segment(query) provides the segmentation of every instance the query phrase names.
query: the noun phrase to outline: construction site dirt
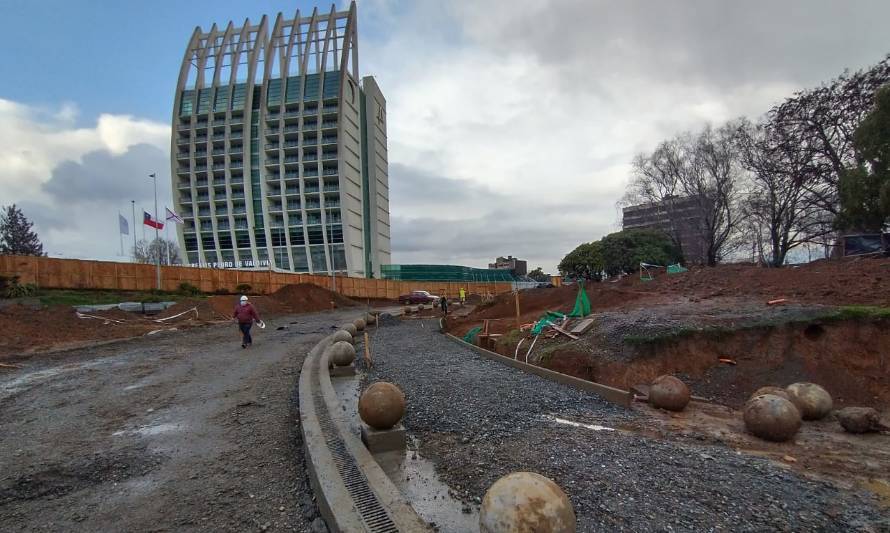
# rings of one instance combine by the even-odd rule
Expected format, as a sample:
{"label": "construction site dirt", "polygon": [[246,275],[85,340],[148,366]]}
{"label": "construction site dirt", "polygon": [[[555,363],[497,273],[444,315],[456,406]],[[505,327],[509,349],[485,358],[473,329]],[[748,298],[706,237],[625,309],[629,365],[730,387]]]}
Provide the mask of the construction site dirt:
{"label": "construction site dirt", "polygon": [[[506,357],[515,357],[552,370],[626,390],[642,389],[660,375],[671,374],[681,378],[700,399],[684,412],[670,415],[637,401],[634,408],[648,413],[647,422],[629,429],[675,439],[678,434],[721,443],[748,453],[768,456],[806,474],[833,479],[842,484],[864,486],[886,497],[890,490],[884,471],[890,471],[890,446],[885,435],[855,436],[845,433],[834,418],[804,426],[794,446],[770,444],[746,433],[739,411],[754,391],[766,385],[785,386],[798,381],[818,383],[831,393],[835,407],[864,406],[878,408],[886,422],[890,401],[890,373],[886,355],[890,345],[890,314],[886,308],[890,295],[885,279],[890,275],[890,261],[878,258],[855,261],[820,262],[796,268],[772,269],[735,265],[713,268],[697,268],[677,275],[657,274],[649,281],[632,275],[616,282],[588,283],[584,286],[589,297],[594,325],[575,340],[554,330],[540,336],[530,351],[530,332],[517,330],[516,303],[514,295],[501,295],[469,312],[466,317],[449,317],[446,330],[459,337],[476,327],[485,327],[492,336],[488,347]],[[577,284],[559,288],[519,291],[520,325],[537,322],[546,311],[571,312],[575,303]]]}
{"label": "construction site dirt", "polygon": [[255,331],[253,348],[242,350],[237,329],[229,323],[165,332],[97,347],[50,354],[23,360],[20,369],[4,369],[0,374],[0,518],[3,531],[309,531],[320,527],[313,497],[305,475],[294,392],[303,357],[315,342],[331,332],[331,325],[353,316],[355,310],[284,316],[268,319],[266,329]]}

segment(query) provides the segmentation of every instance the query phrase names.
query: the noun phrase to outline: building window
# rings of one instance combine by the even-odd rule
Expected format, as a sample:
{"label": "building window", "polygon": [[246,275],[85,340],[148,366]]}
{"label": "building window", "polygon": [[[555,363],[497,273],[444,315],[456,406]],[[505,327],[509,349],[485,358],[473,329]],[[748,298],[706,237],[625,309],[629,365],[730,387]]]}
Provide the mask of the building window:
{"label": "building window", "polygon": [[293,264],[293,270],[298,271],[309,271],[308,263],[308,259],[305,247],[301,246],[292,248]]}
{"label": "building window", "polygon": [[324,246],[310,246],[310,254],[312,265],[313,271],[317,272],[322,271],[326,271],[327,269]]}
{"label": "building window", "polygon": [[216,96],[214,104],[214,112],[224,112],[228,110],[229,100],[229,86],[219,87],[217,90]]}
{"label": "building window", "polygon": [[180,117],[186,117],[191,116],[193,112],[194,100],[194,90],[184,90],[181,97],[180,110]]}

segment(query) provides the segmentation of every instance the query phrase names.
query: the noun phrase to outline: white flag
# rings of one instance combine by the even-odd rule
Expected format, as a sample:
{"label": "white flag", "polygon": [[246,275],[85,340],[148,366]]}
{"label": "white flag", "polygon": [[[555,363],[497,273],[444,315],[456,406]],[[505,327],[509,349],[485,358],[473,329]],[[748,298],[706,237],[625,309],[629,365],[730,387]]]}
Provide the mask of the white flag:
{"label": "white flag", "polygon": [[166,215],[166,221],[172,220],[178,224],[183,224],[184,220],[178,215],[167,207],[165,207]]}

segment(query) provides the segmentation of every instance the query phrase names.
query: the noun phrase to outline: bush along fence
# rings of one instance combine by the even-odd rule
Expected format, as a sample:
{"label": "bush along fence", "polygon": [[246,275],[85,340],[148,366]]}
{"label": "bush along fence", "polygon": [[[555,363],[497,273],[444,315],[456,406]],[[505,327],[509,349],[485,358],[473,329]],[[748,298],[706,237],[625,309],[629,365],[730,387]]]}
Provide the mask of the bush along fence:
{"label": "bush along fence", "polygon": [[[446,295],[450,298],[457,297],[459,288],[464,287],[469,294],[498,294],[512,291],[511,282],[447,282],[401,281],[337,276],[334,281],[330,276],[322,275],[284,273],[272,271],[254,271],[200,268],[177,266],[161,266],[161,291],[178,291],[181,283],[187,283],[206,293],[220,292],[231,293],[238,292],[238,286],[250,285],[250,294],[269,294],[287,285],[307,283],[333,290],[348,297],[394,299],[413,290],[426,290],[438,295]],[[127,263],[26,256],[0,256],[0,276],[17,276],[20,284],[32,283],[41,288],[66,289],[91,289],[141,291],[149,291],[156,288],[156,266],[149,264]]]}

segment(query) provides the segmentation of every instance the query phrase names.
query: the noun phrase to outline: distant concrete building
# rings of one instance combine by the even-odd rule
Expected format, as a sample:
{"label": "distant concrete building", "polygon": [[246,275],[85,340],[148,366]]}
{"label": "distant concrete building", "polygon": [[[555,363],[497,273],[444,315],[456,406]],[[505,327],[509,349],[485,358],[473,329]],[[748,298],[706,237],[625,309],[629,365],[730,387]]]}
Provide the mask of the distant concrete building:
{"label": "distant concrete building", "polygon": [[646,228],[659,229],[668,234],[681,248],[686,263],[706,263],[708,246],[700,229],[706,214],[705,210],[697,198],[685,197],[672,197],[661,202],[636,205],[623,208],[623,229]]}
{"label": "distant concrete building", "polygon": [[373,77],[359,78],[356,4],[352,1],[346,10],[297,12],[292,16],[263,17],[258,23],[214,25],[207,31],[196,27],[186,49],[175,94],[171,154],[173,202],[185,224],[177,226],[179,241],[189,264],[229,268],[268,268],[307,273],[345,273],[351,276],[380,277],[380,266],[391,262],[386,110],[386,101]]}
{"label": "distant concrete building", "polygon": [[527,262],[523,260],[520,260],[511,256],[505,257],[497,257],[494,263],[488,265],[489,269],[504,270],[510,270],[514,276],[527,276]]}

